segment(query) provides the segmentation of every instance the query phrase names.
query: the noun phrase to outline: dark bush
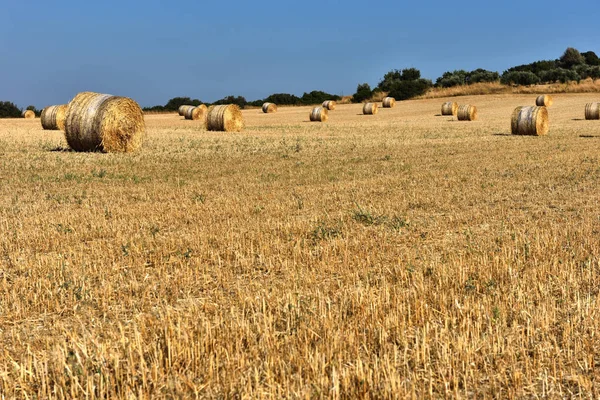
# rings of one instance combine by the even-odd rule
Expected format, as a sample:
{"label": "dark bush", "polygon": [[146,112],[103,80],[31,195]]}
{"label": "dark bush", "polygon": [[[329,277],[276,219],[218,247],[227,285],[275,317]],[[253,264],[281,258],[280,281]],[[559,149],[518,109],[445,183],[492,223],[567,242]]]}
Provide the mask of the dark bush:
{"label": "dark bush", "polygon": [[585,60],[585,63],[590,66],[600,66],[600,58],[592,51],[581,53]]}
{"label": "dark bush", "polygon": [[273,103],[279,105],[297,105],[301,103],[301,99],[293,94],[283,93],[275,93],[277,94],[272,94],[266,98],[260,103],[268,102]]}
{"label": "dark bush", "polygon": [[397,100],[405,100],[409,99],[425,94],[430,87],[432,87],[432,81],[425,79],[420,79],[416,80],[411,80],[407,81],[403,80],[397,81],[393,83],[391,89],[388,94],[389,96],[393,97]]}
{"label": "dark bush", "polygon": [[560,56],[559,62],[560,66],[567,69],[577,65],[584,64],[585,62],[585,58],[576,48],[568,47],[565,51],[561,57]]}
{"label": "dark bush", "polygon": [[196,99],[192,99],[189,97],[177,97],[171,99],[164,105],[163,109],[166,111],[177,111],[181,105],[190,105],[197,106],[203,103],[200,100]]}
{"label": "dark bush", "polygon": [[477,69],[470,72],[467,79],[469,84],[485,82],[495,82],[499,80],[500,76],[498,72],[485,70],[486,69]]}
{"label": "dark bush", "polygon": [[327,100],[339,100],[341,97],[337,95],[331,94],[321,91],[312,91],[309,93],[304,93],[301,99],[301,103],[307,105],[320,104]]}
{"label": "dark bush", "polygon": [[501,83],[507,85],[532,85],[540,83],[540,78],[535,74],[531,72],[527,71],[518,71],[508,72],[508,71],[502,74]]}
{"label": "dark bush", "polygon": [[354,94],[352,98],[352,102],[357,103],[363,102],[363,101],[368,99],[371,98],[373,93],[369,84],[368,83],[358,84],[356,93]]}
{"label": "dark bush", "polygon": [[514,67],[508,69],[507,72],[514,72],[518,71],[523,72],[531,72],[537,75],[538,74],[543,71],[550,70],[554,69],[558,67],[557,60],[541,60],[543,61],[538,61],[528,64],[521,65]]}
{"label": "dark bush", "polygon": [[397,70],[392,70],[385,74],[382,80],[378,83],[378,88],[383,91],[388,92],[391,90],[393,84],[398,81],[402,80],[402,75],[401,71]]}
{"label": "dark bush", "polygon": [[227,96],[222,99],[218,100],[213,103],[215,105],[221,105],[234,104],[238,105],[241,109],[245,108],[248,103],[246,99],[242,96],[235,96],[229,95],[231,96]]}
{"label": "dark bush", "polygon": [[566,83],[570,81],[580,81],[581,77],[575,70],[571,70],[562,68],[556,68],[556,69],[540,72],[540,78],[541,82],[548,83],[552,83],[557,82]]}
{"label": "dark bush", "polygon": [[451,72],[449,71],[443,73],[443,75],[436,80],[436,86],[441,87],[447,88],[466,84],[469,73],[464,70],[456,70]]}
{"label": "dark bush", "polygon": [[0,118],[17,118],[21,117],[21,111],[14,103],[6,101],[1,101],[0,104]]}

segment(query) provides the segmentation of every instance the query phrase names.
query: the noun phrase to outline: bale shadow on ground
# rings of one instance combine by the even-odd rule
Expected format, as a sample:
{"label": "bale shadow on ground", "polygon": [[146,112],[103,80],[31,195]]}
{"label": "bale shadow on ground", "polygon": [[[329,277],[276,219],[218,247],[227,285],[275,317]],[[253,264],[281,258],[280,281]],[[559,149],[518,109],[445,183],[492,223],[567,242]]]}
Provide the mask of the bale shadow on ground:
{"label": "bale shadow on ground", "polygon": [[587,135],[583,134],[578,136],[581,138],[600,138],[600,136],[596,135]]}
{"label": "bale shadow on ground", "polygon": [[74,151],[70,148],[68,147],[59,146],[55,146],[57,147],[51,148],[48,150],[51,152],[70,152]]}
{"label": "bale shadow on ground", "polygon": [[509,133],[494,133],[491,135],[496,136],[515,136],[517,135],[513,135]]}
{"label": "bale shadow on ground", "polygon": [[573,118],[572,121],[585,121],[585,119],[583,118]]}

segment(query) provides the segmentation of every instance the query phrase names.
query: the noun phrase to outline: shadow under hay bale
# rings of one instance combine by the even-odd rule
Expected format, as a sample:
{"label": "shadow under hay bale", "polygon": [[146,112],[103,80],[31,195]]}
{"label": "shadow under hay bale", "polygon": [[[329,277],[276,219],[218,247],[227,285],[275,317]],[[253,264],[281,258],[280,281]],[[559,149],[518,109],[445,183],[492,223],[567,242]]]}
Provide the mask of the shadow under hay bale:
{"label": "shadow under hay bale", "polygon": [[328,119],[328,109],[324,107],[314,107],[309,116],[311,122],[326,122]]}
{"label": "shadow under hay bale", "polygon": [[68,105],[64,104],[65,105],[55,105],[44,108],[42,111],[40,119],[41,120],[41,124],[44,130],[60,130],[64,131],[65,125],[66,116]]}
{"label": "shadow under hay bale", "polygon": [[207,130],[212,131],[239,132],[244,128],[244,122],[242,113],[240,109],[237,105],[229,104],[231,105],[222,105],[212,106],[208,108],[207,125]]}
{"label": "shadow under hay bale", "polygon": [[68,105],[65,124],[65,135],[67,142],[72,149],[76,151],[132,152],[140,148],[143,141],[145,126],[143,113],[137,102],[129,98],[89,92],[83,92],[78,94]]}

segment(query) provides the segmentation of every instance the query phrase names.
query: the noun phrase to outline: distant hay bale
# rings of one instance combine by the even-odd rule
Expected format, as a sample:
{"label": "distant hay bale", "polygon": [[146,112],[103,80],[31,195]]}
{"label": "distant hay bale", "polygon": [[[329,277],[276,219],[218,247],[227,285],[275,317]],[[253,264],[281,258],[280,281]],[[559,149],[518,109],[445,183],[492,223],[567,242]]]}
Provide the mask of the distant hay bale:
{"label": "distant hay bale", "polygon": [[22,117],[26,119],[31,119],[35,118],[35,112],[31,110],[24,110],[22,113]]}
{"label": "distant hay bale", "polygon": [[229,105],[222,105],[212,106],[208,108],[207,125],[207,129],[211,131],[240,132],[244,126],[243,116],[240,108],[236,105],[231,104]]}
{"label": "distant hay bale", "polygon": [[65,105],[55,105],[47,107],[42,110],[41,117],[41,122],[43,129],[48,130],[60,130],[64,131],[65,125],[66,116],[68,105],[64,104]]}
{"label": "distant hay bale", "polygon": [[595,102],[597,103],[590,103],[586,104],[585,109],[585,119],[588,120],[596,120],[600,119],[600,103]]}
{"label": "distant hay bale", "polygon": [[451,116],[456,116],[458,111],[458,104],[455,102],[446,102],[442,104],[441,114],[444,116],[448,116],[453,115]]}
{"label": "distant hay bale", "polygon": [[65,124],[65,137],[70,147],[76,151],[94,151],[99,150],[105,152],[132,152],[140,148],[143,140],[145,126],[143,113],[137,102],[129,98],[89,92],[78,93],[68,105]]}
{"label": "distant hay bale", "polygon": [[322,107],[327,109],[328,110],[335,110],[336,106],[336,102],[332,100],[327,100],[322,103]]}
{"label": "distant hay bale", "polygon": [[363,107],[363,114],[368,115],[372,115],[377,114],[378,110],[378,104],[376,103],[365,103]]}
{"label": "distant hay bale", "polygon": [[385,97],[382,102],[382,106],[385,108],[391,108],[395,107],[396,101],[394,97]]}
{"label": "distant hay bale", "polygon": [[457,117],[459,121],[473,121],[477,119],[478,115],[477,110],[475,106],[467,105],[460,105],[457,112]]}
{"label": "distant hay bale", "polygon": [[536,106],[540,106],[541,107],[543,106],[548,107],[552,106],[553,102],[553,98],[549,95],[541,95],[536,98]]}
{"label": "distant hay bale", "polygon": [[309,116],[310,117],[310,121],[317,122],[326,122],[328,118],[328,109],[324,107],[314,107]]}
{"label": "distant hay bale", "polygon": [[183,105],[178,108],[178,112],[180,116],[185,116],[186,111],[191,108],[192,108],[196,107],[192,105]]}
{"label": "distant hay bale", "polygon": [[[511,125],[512,134],[523,135],[531,135],[538,136],[547,135],[549,128],[548,112],[546,107],[530,106],[525,107],[518,107],[513,111]],[[516,116],[516,123],[515,120],[515,114]]]}
{"label": "distant hay bale", "polygon": [[267,102],[263,104],[262,109],[263,113],[273,113],[277,112],[277,104]]}
{"label": "distant hay bale", "polygon": [[194,107],[187,107],[185,111],[184,116],[186,120],[197,120],[206,121],[207,118],[208,108],[206,105],[202,104],[201,105]]}

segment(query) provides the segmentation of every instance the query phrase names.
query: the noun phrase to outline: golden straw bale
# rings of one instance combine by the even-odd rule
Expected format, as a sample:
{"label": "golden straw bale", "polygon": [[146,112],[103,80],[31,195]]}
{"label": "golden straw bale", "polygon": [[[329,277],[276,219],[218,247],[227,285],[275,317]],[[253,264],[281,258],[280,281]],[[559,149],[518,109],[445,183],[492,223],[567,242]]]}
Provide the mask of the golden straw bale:
{"label": "golden straw bale", "polygon": [[263,113],[273,113],[277,112],[277,104],[267,102],[263,104],[262,109]]}
{"label": "golden straw bale", "polygon": [[237,105],[229,104],[231,105],[222,105],[212,106],[208,108],[207,127],[208,131],[214,131],[237,132],[241,131],[244,127],[244,122],[242,113],[240,109]]}
{"label": "golden straw bale", "polygon": [[514,109],[514,110],[511,116],[511,133],[516,135],[520,134],[518,128],[519,113],[523,107],[519,106]]}
{"label": "golden straw bale", "polygon": [[448,116],[453,115],[451,116],[456,116],[458,111],[458,104],[455,102],[446,102],[442,104],[441,114],[444,116]]}
{"label": "golden straw bale", "polygon": [[376,103],[365,103],[363,107],[363,114],[368,115],[372,115],[377,114],[378,110],[378,104]]}
{"label": "golden straw bale", "polygon": [[34,119],[35,117],[35,112],[31,110],[24,110],[22,113],[22,117],[26,119]]}
{"label": "golden straw bale", "polygon": [[328,109],[324,107],[314,107],[309,116],[310,120],[310,121],[317,122],[326,122],[328,118]]}
{"label": "golden straw bale", "polygon": [[588,120],[596,120],[600,119],[600,103],[596,102],[594,103],[590,103],[586,104],[585,109],[585,119]]}
{"label": "golden straw bale", "polygon": [[65,124],[66,116],[68,105],[64,104],[65,105],[55,105],[47,107],[42,110],[41,117],[41,122],[43,129],[48,130],[65,130]]}
{"label": "golden straw bale", "polygon": [[323,102],[322,107],[327,109],[328,110],[335,110],[336,106],[336,102],[332,100],[328,100]]}
{"label": "golden straw bale", "polygon": [[396,99],[393,97],[385,97],[382,102],[382,106],[385,108],[391,108],[395,107],[396,103]]}
{"label": "golden straw bale", "polygon": [[65,124],[65,134],[67,142],[72,149],[78,151],[128,152],[132,152],[140,148],[143,142],[145,126],[143,113],[137,102],[129,98],[89,92],[78,93],[68,105]]}
{"label": "golden straw bale", "polygon": [[549,121],[547,107],[530,106],[525,107],[517,107],[513,112],[512,119],[514,119],[516,113],[518,113],[516,127],[514,122],[511,123],[514,134],[523,135],[530,135],[539,136],[546,135],[549,130]]}
{"label": "golden straw bale", "polygon": [[549,95],[541,95],[536,98],[536,105],[541,107],[542,106],[548,107],[552,106],[553,102],[553,98]]}
{"label": "golden straw bale", "polygon": [[478,115],[477,110],[475,106],[467,105],[460,105],[457,112],[457,117],[459,121],[474,121],[477,119]]}
{"label": "golden straw bale", "polygon": [[186,120],[199,120],[205,122],[207,121],[208,108],[206,105],[202,104],[196,107],[190,107],[186,108],[184,116]]}
{"label": "golden straw bale", "polygon": [[183,105],[178,108],[178,114],[181,116],[185,117],[186,111],[191,108],[192,108],[196,107],[192,105]]}

